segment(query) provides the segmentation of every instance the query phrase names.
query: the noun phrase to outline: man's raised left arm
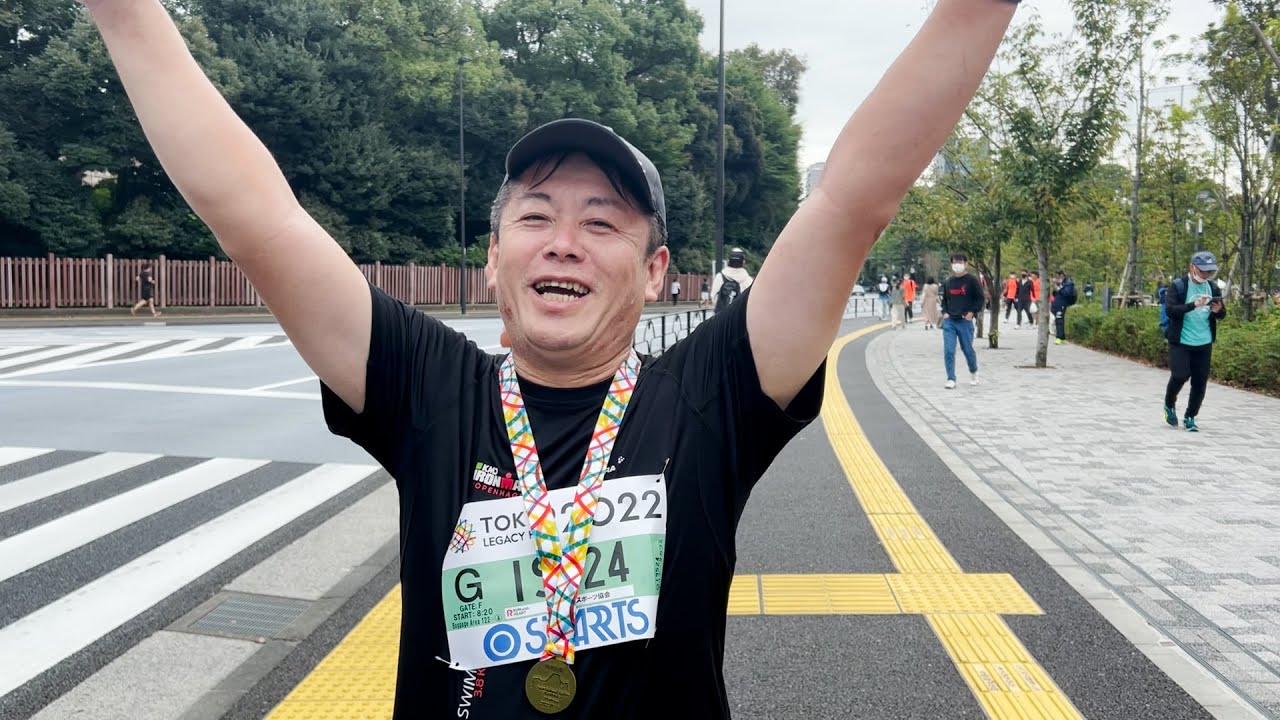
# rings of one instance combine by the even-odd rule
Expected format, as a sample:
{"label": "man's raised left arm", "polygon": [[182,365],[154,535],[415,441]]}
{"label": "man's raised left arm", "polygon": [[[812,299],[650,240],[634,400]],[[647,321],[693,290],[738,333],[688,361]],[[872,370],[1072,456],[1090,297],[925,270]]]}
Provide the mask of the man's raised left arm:
{"label": "man's raised left arm", "polygon": [[1013,0],[939,0],[928,20],[843,128],[829,155],[821,184],[807,199],[776,240],[752,288],[747,313],[747,327],[762,388],[780,407],[787,407],[824,359],[838,330],[848,297],[869,251],[896,214],[905,195],[955,127],[978,88],[1013,17],[1016,4]]}

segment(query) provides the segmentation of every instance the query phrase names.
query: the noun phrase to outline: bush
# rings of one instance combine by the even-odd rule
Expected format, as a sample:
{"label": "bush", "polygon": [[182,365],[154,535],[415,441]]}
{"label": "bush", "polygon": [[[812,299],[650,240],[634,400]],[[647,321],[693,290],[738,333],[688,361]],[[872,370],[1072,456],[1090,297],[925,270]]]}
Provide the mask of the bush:
{"label": "bush", "polygon": [[[1280,310],[1262,314],[1250,323],[1242,323],[1235,312],[1219,324],[1213,359],[1212,376],[1214,380],[1280,396]],[[1158,308],[1123,308],[1103,314],[1099,306],[1086,305],[1072,308],[1067,317],[1069,339],[1079,344],[1149,363],[1159,367],[1167,367],[1168,345],[1160,331]]]}

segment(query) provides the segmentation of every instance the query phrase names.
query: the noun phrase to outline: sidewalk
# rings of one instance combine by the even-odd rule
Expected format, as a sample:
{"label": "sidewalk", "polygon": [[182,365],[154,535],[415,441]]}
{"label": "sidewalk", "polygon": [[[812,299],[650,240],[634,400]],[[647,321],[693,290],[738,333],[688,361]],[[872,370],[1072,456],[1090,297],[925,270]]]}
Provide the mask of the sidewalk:
{"label": "sidewalk", "polygon": [[1088,571],[1067,579],[1079,588],[1096,580],[1134,609],[1162,636],[1159,645],[1175,645],[1273,717],[1280,713],[1280,400],[1211,384],[1200,416],[1202,431],[1196,435],[1164,425],[1161,410],[1167,372],[1071,345],[1050,347],[1048,370],[1034,370],[1035,331],[1004,328],[1000,350],[983,350],[985,340],[976,341],[982,385],[970,388],[962,354],[957,353],[959,388],[945,391],[941,331],[925,331],[918,321],[901,331],[883,333],[868,349],[868,367],[878,387],[960,477],[969,479],[979,495],[1005,502],[1052,540],[1053,548],[1032,544],[1055,567],[1073,560]]}

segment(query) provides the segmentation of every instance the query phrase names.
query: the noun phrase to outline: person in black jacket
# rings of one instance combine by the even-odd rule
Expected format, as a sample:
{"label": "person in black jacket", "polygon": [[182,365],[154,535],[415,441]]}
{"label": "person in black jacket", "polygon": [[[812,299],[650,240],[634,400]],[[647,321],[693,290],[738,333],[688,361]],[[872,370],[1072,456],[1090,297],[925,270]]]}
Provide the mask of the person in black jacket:
{"label": "person in black jacket", "polygon": [[1212,343],[1216,340],[1217,322],[1227,316],[1221,290],[1213,281],[1219,271],[1213,253],[1201,251],[1193,255],[1186,274],[1172,283],[1166,290],[1164,304],[1168,322],[1166,337],[1169,343],[1169,365],[1171,373],[1167,387],[1163,411],[1166,422],[1173,427],[1177,425],[1176,401],[1182,387],[1190,378],[1191,392],[1183,423],[1187,431],[1198,432],[1196,419],[1206,392],[1211,366]]}
{"label": "person in black jacket", "polygon": [[1055,288],[1051,308],[1055,318],[1056,344],[1061,345],[1065,343],[1065,316],[1067,308],[1077,303],[1077,293],[1074,282],[1071,278],[1066,275],[1065,270],[1059,269],[1056,273],[1054,282]]}
{"label": "person in black jacket", "polygon": [[967,256],[963,253],[953,253],[951,257],[952,277],[948,278],[942,290],[943,315],[944,363],[947,376],[946,389],[956,388],[955,363],[955,352],[957,339],[965,356],[971,376],[970,385],[977,385],[979,381],[977,357],[973,347],[973,341],[975,333],[974,318],[982,311],[984,304],[983,292],[977,278],[967,272]]}

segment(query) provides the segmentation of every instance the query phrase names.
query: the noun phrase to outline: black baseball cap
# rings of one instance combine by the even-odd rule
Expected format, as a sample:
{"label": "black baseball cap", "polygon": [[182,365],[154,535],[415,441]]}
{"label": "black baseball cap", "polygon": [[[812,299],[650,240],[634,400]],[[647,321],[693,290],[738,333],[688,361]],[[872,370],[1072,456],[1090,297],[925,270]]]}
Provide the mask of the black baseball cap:
{"label": "black baseball cap", "polygon": [[536,128],[517,141],[507,155],[505,167],[507,180],[517,178],[535,162],[555,152],[581,151],[614,165],[631,191],[638,194],[639,199],[666,224],[665,199],[659,174],[652,161],[639,150],[607,126],[586,119],[568,118],[550,122]]}

